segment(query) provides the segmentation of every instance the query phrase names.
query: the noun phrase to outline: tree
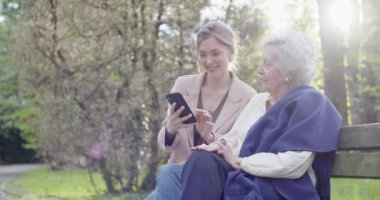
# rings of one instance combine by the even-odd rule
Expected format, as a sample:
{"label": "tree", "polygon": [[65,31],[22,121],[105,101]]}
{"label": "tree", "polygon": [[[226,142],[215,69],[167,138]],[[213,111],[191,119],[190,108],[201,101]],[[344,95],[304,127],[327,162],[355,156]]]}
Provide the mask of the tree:
{"label": "tree", "polygon": [[[20,17],[19,0],[5,0],[1,2],[1,12],[3,19],[0,23],[0,45],[2,50],[0,53],[0,136],[3,144],[6,140],[8,144],[12,143],[14,145],[1,144],[1,156],[8,157],[5,161],[16,162],[35,161],[36,159],[34,150],[36,147],[36,138],[33,133],[34,125],[29,122],[28,118],[34,114],[35,110],[31,107],[26,106],[25,103],[28,99],[21,90],[19,74],[12,61],[12,45],[14,41],[12,37],[14,29],[14,23]],[[30,156],[29,158],[20,156],[22,152],[26,152],[25,156]]]}
{"label": "tree", "polygon": [[344,52],[343,33],[338,27],[333,25],[329,17],[329,13],[333,1],[329,0],[318,0],[320,21],[320,33],[322,48],[324,68],[324,85],[325,93],[330,99],[337,109],[343,118],[343,124],[347,124],[347,99],[345,83]]}
{"label": "tree", "polygon": [[361,27],[359,18],[361,9],[358,0],[350,0],[350,4],[352,8],[352,14],[351,21],[349,27],[348,45],[347,50],[345,54],[347,62],[347,81],[348,91],[350,102],[349,101],[350,108],[349,106],[350,112],[351,124],[362,124],[362,118],[361,118],[363,111],[362,106],[363,106],[360,98],[362,89],[363,79],[362,74],[360,71],[360,62],[359,58],[360,46],[360,37]]}
{"label": "tree", "polygon": [[360,100],[363,111],[361,117],[363,123],[374,123],[380,121],[380,82],[378,77],[380,76],[380,66],[379,52],[380,39],[379,35],[380,31],[379,24],[380,26],[380,18],[377,9],[380,5],[378,1],[371,0],[362,2],[363,12],[363,16],[361,42],[361,62],[360,69],[362,76],[362,84],[360,94]]}
{"label": "tree", "polygon": [[[15,46],[15,57],[22,58],[18,65],[23,72],[24,90],[33,95],[33,103],[41,113],[33,119],[38,123],[37,133],[41,152],[54,169],[59,169],[69,164],[76,163],[83,157],[89,157],[88,151],[100,137],[106,145],[104,162],[100,167],[109,192],[117,192],[116,183],[120,185],[122,191],[129,191],[140,187],[148,191],[154,187],[154,175],[162,157],[157,149],[156,138],[167,104],[164,97],[178,75],[196,70],[192,46],[192,37],[194,26],[199,20],[199,12],[207,2],[176,1],[118,0],[109,1],[99,0],[86,1],[30,0],[21,3],[23,17],[19,22],[18,41]],[[147,174],[143,183],[139,185],[139,176],[146,170]],[[31,30],[26,32],[20,30]]]}

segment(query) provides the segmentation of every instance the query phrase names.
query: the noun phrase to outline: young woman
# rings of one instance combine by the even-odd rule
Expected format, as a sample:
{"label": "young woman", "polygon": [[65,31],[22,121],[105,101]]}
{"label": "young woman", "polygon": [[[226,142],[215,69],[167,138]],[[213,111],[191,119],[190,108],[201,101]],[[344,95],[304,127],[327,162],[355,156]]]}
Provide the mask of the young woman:
{"label": "young woman", "polygon": [[[190,107],[196,114],[197,124],[184,124],[184,122],[192,116],[178,117],[184,108],[174,111],[175,105],[169,106],[167,115],[162,124],[162,128],[158,135],[158,142],[161,147],[170,153],[170,158],[167,164],[163,165],[160,169],[157,175],[157,183],[155,191],[150,194],[148,199],[171,200],[179,200],[181,193],[181,174],[183,166],[191,152],[191,148],[204,143],[208,144],[217,140],[224,134],[229,131],[241,111],[249,101],[256,91],[248,85],[240,80],[234,72],[235,65],[234,64],[237,54],[237,40],[235,34],[229,26],[220,22],[210,22],[202,27],[198,33],[196,41],[197,53],[197,58],[203,72],[196,75],[187,75],[177,78],[171,92],[180,92],[184,97]],[[204,125],[203,121],[208,121],[213,125],[212,129]]]}

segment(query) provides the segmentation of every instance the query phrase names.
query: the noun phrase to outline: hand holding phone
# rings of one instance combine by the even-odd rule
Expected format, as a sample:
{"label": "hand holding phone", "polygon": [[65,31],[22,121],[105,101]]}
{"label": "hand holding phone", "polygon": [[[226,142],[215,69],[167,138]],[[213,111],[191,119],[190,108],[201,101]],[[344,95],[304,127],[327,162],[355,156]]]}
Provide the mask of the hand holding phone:
{"label": "hand holding phone", "polygon": [[184,106],[184,110],[181,112],[179,117],[183,117],[188,115],[190,114],[192,115],[191,118],[183,122],[185,124],[187,124],[196,123],[196,119],[190,108],[183,97],[179,92],[174,92],[176,93],[171,93],[166,95],[166,97],[170,104],[176,103],[175,111],[176,111],[182,106]]}

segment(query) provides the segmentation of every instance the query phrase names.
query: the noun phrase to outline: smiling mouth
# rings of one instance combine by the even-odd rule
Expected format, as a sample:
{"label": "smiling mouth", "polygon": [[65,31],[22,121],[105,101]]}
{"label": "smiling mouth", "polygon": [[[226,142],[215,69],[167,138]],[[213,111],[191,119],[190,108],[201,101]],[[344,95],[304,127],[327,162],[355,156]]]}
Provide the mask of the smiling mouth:
{"label": "smiling mouth", "polygon": [[213,67],[207,67],[208,70],[212,71],[218,68],[217,66]]}
{"label": "smiling mouth", "polygon": [[267,81],[264,79],[259,77],[259,81]]}

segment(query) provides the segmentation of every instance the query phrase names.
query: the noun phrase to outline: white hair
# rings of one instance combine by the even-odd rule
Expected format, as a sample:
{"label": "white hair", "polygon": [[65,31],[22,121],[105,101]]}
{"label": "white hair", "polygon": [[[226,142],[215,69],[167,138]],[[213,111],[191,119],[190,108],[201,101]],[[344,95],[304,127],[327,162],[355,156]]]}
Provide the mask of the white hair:
{"label": "white hair", "polygon": [[277,31],[273,33],[264,40],[262,46],[264,48],[268,46],[273,46],[279,49],[279,54],[280,69],[289,79],[290,83],[295,87],[303,85],[307,85],[314,79],[316,70],[316,58],[313,46],[310,40],[302,35],[289,28],[285,28]]}

